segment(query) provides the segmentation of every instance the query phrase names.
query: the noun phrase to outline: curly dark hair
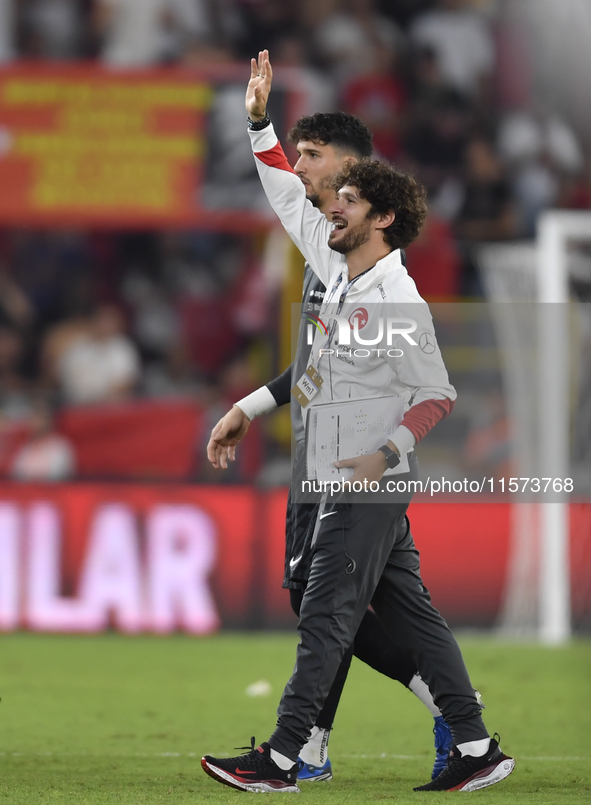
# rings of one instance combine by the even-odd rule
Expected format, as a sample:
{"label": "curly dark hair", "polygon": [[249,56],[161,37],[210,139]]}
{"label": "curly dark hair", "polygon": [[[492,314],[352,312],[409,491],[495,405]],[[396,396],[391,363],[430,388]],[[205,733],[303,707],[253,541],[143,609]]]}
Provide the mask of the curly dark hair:
{"label": "curly dark hair", "polygon": [[361,159],[372,155],[372,148],[373,134],[361,120],[347,113],[338,111],[327,113],[318,113],[300,118],[288,133],[288,141],[294,145],[301,141],[309,141],[325,145],[331,145]]}
{"label": "curly dark hair", "polygon": [[384,230],[384,239],[393,249],[406,248],[417,236],[425,220],[427,212],[426,189],[410,175],[403,172],[385,161],[365,159],[359,162],[348,165],[334,177],[333,188],[337,191],[346,185],[356,188],[361,198],[369,202],[371,206],[369,215],[372,217],[392,211],[396,214],[394,222]]}

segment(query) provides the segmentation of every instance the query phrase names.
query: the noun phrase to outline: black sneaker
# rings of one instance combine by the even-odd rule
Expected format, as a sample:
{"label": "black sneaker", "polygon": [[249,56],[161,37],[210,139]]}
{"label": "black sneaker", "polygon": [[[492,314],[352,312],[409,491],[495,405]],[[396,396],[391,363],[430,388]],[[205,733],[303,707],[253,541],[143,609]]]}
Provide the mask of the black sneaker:
{"label": "black sneaker", "polygon": [[447,764],[438,776],[433,780],[425,785],[412,789],[416,791],[442,791],[447,790],[472,792],[499,782],[508,776],[512,771],[515,765],[515,760],[503,754],[499,747],[499,736],[495,733],[495,738],[491,738],[489,748],[486,754],[480,757],[462,756],[456,746],[452,747]]}
{"label": "black sneaker", "polygon": [[204,756],[201,761],[202,767],[206,774],[221,783],[240,790],[256,792],[284,792],[300,793],[297,783],[298,765],[297,761],[290,770],[283,770],[270,758],[270,746],[266,742],[255,748],[255,738],[252,736],[250,751],[237,757],[229,758],[214,758],[210,756]]}

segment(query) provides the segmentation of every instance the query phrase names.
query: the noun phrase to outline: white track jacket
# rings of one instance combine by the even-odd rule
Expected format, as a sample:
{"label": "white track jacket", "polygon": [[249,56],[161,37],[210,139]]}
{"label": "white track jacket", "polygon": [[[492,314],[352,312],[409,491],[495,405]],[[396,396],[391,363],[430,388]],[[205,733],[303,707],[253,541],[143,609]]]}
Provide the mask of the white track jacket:
{"label": "white track jacket", "polygon": [[[261,131],[249,131],[256,164],[268,200],[289,235],[327,289],[319,319],[333,335],[330,339],[316,327],[311,356],[324,381],[312,404],[397,394],[404,399],[406,412],[400,425],[389,437],[402,454],[407,452],[443,417],[451,411],[457,395],[449,379],[435,336],[431,312],[402,264],[399,250],[394,250],[351,284],[343,300],[343,294],[349,283],[346,257],[327,246],[332,224],[306,197],[304,185],[289,165],[272,125]],[[339,345],[336,324],[330,318],[336,314],[346,317],[352,329],[357,320],[357,335],[352,331],[349,347]],[[394,319],[403,328],[413,321],[417,327],[407,335],[416,343],[412,345],[403,334],[393,334],[387,339],[388,320]],[[333,351],[320,355],[320,349]]]}

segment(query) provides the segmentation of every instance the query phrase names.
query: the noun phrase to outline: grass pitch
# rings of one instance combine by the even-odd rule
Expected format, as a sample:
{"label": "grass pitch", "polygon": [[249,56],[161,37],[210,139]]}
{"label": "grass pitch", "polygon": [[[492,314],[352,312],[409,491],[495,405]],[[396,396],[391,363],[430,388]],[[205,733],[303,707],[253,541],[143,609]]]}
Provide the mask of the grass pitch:
{"label": "grass pitch", "polygon": [[[293,634],[225,634],[211,638],[161,637],[7,635],[1,638],[0,665],[0,803],[43,805],[49,803],[185,804],[246,803],[251,796],[215,783],[203,773],[198,762],[202,753],[233,753],[233,747],[247,745],[251,735],[265,741],[274,726],[276,703],[293,666],[296,638]],[[506,644],[483,638],[466,637],[460,640],[470,672],[486,703],[485,720],[489,729],[501,733],[503,749],[518,759],[514,773],[503,783],[473,794],[415,794],[411,787],[428,781],[433,758],[431,717],[411,693],[354,660],[331,740],[330,753],[336,778],[332,782],[305,785],[297,802],[328,805],[367,803],[418,803],[456,796],[464,803],[591,803],[591,640],[579,640],[563,650]],[[272,694],[252,699],[244,695],[246,686],[263,678],[271,684]]]}

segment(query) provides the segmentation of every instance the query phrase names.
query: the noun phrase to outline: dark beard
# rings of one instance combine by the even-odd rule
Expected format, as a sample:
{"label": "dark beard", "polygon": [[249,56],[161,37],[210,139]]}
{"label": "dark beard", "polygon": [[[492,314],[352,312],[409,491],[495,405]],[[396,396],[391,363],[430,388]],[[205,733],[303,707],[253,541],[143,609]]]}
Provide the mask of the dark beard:
{"label": "dark beard", "polygon": [[[314,207],[318,208],[320,205],[320,197],[319,192],[313,191],[312,190],[306,194],[307,199],[311,202]],[[319,181],[318,187],[318,191],[328,189],[332,184],[332,177],[327,177]]]}
{"label": "dark beard", "polygon": [[370,222],[366,220],[356,228],[348,231],[346,235],[333,245],[329,240],[329,246],[332,250],[345,255],[355,250],[367,242],[370,236]]}

